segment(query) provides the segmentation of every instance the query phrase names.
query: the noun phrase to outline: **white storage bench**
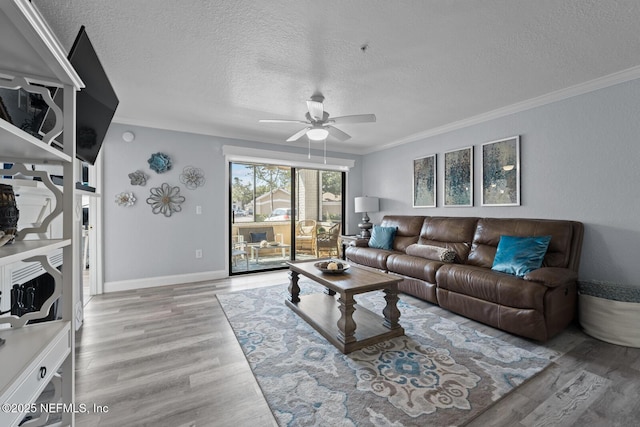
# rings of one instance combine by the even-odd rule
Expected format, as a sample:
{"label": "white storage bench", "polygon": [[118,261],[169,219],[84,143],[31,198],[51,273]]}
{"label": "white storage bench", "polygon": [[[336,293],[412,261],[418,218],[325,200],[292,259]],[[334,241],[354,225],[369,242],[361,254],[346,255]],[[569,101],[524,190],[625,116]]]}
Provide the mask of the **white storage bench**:
{"label": "white storage bench", "polygon": [[631,347],[640,347],[640,288],[634,288],[620,285],[597,283],[580,283],[579,290],[579,322],[587,334],[603,341],[619,345]]}

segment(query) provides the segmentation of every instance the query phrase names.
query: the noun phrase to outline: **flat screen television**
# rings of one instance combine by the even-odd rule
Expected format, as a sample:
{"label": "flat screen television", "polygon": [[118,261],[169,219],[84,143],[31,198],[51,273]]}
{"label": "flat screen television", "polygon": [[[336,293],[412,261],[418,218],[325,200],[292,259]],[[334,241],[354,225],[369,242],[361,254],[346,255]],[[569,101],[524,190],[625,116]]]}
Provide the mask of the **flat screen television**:
{"label": "flat screen television", "polygon": [[[76,157],[81,160],[92,165],[94,164],[118,105],[119,100],[103,68],[96,52],[87,34],[83,25],[78,33],[68,56],[70,62],[86,86],[76,94]],[[40,129],[42,136],[55,125],[53,115],[48,112]],[[62,106],[62,91],[57,91],[53,98],[57,105]],[[60,136],[57,141],[62,141]]]}

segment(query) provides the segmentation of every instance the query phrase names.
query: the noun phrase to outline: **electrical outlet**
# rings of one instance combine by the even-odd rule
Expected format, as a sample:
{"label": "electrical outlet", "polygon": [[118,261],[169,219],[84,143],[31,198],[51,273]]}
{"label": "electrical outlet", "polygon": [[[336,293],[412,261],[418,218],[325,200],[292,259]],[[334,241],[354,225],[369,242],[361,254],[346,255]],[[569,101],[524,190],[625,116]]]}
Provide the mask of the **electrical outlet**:
{"label": "electrical outlet", "polygon": [[200,249],[196,249],[195,254],[195,258],[197,259],[202,258],[202,250]]}
{"label": "electrical outlet", "polygon": [[196,207],[196,214],[198,215],[202,214],[202,206],[198,205]]}

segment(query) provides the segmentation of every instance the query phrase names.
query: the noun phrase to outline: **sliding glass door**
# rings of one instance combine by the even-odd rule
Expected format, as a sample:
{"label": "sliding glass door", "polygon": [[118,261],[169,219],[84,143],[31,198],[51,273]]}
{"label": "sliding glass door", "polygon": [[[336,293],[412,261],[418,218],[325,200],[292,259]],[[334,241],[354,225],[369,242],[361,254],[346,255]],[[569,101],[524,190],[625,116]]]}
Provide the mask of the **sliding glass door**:
{"label": "sliding glass door", "polygon": [[343,172],[291,168],[286,166],[230,162],[230,238],[229,245],[230,273],[235,274],[286,268],[286,261],[340,256],[338,241],[344,215],[343,195],[345,178]]}
{"label": "sliding glass door", "polygon": [[291,259],[291,222],[292,218],[291,187],[291,168],[274,165],[230,163],[230,208],[231,227],[230,238],[230,270],[232,274],[276,269],[286,267],[285,262]]}
{"label": "sliding glass door", "polygon": [[308,259],[341,256],[338,241],[342,226],[343,212],[343,172],[308,169],[296,169],[295,178],[295,203],[297,215],[297,220],[295,228],[295,249],[296,259]]}

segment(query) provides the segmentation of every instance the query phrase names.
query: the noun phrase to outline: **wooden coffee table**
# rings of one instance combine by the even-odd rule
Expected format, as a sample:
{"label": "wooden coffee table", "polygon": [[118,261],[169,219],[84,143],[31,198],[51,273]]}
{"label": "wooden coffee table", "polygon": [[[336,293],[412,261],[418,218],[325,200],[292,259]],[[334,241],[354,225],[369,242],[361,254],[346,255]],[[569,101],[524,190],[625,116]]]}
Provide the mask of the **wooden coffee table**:
{"label": "wooden coffee table", "polygon": [[[314,265],[318,260],[302,262],[288,262],[290,283],[290,300],[286,300],[286,304],[344,354],[405,334],[399,323],[400,312],[397,307],[398,295],[398,284],[402,279],[397,276],[352,266],[342,274],[332,274],[322,273]],[[377,314],[357,304],[354,299],[354,295],[382,289],[387,304],[381,314]],[[326,287],[327,293],[300,296],[299,275],[305,276]],[[339,296],[336,301],[336,292]]]}

